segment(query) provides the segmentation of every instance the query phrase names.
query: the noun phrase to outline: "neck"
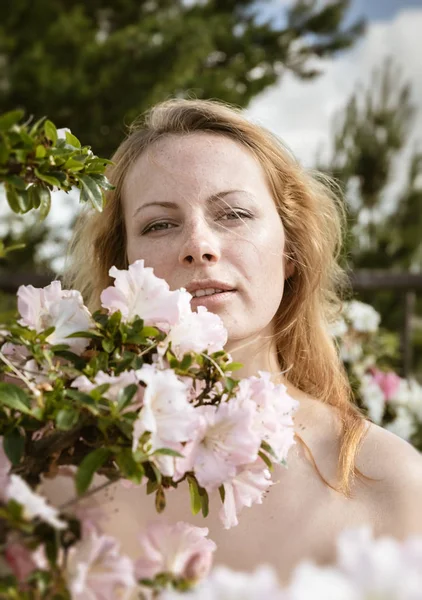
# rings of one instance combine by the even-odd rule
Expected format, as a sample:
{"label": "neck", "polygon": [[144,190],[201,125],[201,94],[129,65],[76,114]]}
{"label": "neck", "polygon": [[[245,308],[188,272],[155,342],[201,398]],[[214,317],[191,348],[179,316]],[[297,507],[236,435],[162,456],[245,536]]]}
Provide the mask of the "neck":
{"label": "neck", "polygon": [[301,402],[301,411],[307,406],[309,400],[309,396],[289,382],[288,375],[288,371],[282,372],[278,359],[276,345],[272,336],[259,335],[253,338],[240,340],[230,341],[226,344],[225,349],[231,356],[234,362],[242,363],[243,367],[233,372],[234,379],[242,379],[254,376],[258,376],[258,371],[265,371],[271,373],[273,382],[277,384],[284,384],[287,389],[287,393]]}
{"label": "neck", "polygon": [[240,379],[247,378],[254,375],[257,376],[259,371],[266,371],[272,373],[275,377],[283,377],[278,359],[276,346],[273,338],[269,336],[265,336],[261,334],[252,338],[232,341],[227,342],[225,349],[232,357],[233,361],[242,363],[242,368],[232,373],[236,379]]}

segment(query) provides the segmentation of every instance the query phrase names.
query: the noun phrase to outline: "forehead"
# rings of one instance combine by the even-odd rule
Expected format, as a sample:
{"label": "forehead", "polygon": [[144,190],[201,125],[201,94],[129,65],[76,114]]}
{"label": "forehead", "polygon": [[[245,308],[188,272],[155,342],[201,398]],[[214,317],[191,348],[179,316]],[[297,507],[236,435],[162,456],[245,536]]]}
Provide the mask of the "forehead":
{"label": "forehead", "polygon": [[139,191],[142,191],[142,197],[148,197],[157,193],[169,192],[173,194],[190,192],[197,193],[216,193],[224,188],[252,190],[266,185],[265,174],[260,164],[249,149],[237,142],[225,136],[202,132],[192,134],[168,136],[156,142],[143,153],[134,163],[129,170],[123,186],[123,196],[129,199],[135,193],[139,200]]}

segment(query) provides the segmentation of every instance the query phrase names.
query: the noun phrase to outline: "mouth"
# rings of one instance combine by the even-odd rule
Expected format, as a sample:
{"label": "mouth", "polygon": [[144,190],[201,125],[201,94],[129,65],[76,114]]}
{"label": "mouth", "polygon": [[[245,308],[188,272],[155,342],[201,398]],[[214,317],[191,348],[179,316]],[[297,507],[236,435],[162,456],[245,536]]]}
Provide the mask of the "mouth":
{"label": "mouth", "polygon": [[200,306],[211,307],[216,307],[224,303],[229,300],[231,300],[236,293],[235,289],[231,290],[223,290],[205,294],[201,295],[195,295],[191,300],[191,305],[194,307]]}

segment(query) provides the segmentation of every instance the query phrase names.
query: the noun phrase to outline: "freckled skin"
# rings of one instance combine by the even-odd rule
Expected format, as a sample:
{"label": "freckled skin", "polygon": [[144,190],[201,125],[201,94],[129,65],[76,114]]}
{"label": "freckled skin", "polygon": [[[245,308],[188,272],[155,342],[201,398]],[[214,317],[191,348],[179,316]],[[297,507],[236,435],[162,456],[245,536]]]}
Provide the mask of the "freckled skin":
{"label": "freckled skin", "polygon": [[[172,289],[184,287],[192,280],[210,278],[229,283],[239,291],[230,302],[214,311],[220,315],[228,331],[229,342],[247,340],[256,335],[272,334],[271,321],[282,299],[285,275],[283,255],[285,242],[283,226],[267,184],[263,169],[251,153],[239,144],[225,137],[202,133],[178,137],[170,137],[158,142],[136,161],[127,176],[123,190],[124,215],[127,234],[127,250],[129,263],[143,257],[147,266],[153,267],[157,276],[166,279]],[[176,204],[178,208],[148,207],[134,214],[141,206],[156,201],[170,201]],[[240,190],[213,204],[207,202],[208,197],[229,190]],[[146,226],[157,221],[167,223],[161,225],[161,230],[143,234]],[[234,209],[238,210],[241,218],[229,213]],[[242,215],[242,210],[251,213],[251,218]]]}

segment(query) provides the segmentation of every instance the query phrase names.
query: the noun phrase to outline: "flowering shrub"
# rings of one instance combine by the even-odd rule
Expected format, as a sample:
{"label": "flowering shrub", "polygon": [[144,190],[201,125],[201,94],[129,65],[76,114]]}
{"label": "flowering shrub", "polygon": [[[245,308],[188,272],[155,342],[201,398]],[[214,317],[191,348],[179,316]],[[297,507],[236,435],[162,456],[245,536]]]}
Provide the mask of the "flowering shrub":
{"label": "flowering shrub", "polygon": [[[58,280],[42,289],[22,285],[18,292],[19,319],[1,332],[0,367],[4,379],[0,384],[0,433],[4,447],[0,470],[2,482],[0,543],[8,548],[5,558],[10,571],[2,591],[12,599],[15,590],[45,598],[88,598],[88,588],[92,598],[113,597],[117,590],[134,588],[139,582],[154,589],[171,583],[176,589],[186,589],[208,571],[213,543],[203,538],[208,531],[180,524],[163,537],[163,551],[157,539],[162,533],[159,527],[145,532],[140,558],[134,566],[128,557],[119,556],[118,543],[102,533],[98,524],[78,516],[72,509],[84,495],[93,493],[91,486],[95,472],[106,477],[111,484],[121,478],[135,485],[146,483],[146,493],[154,495],[157,512],[165,510],[167,489],[189,485],[192,511],[208,516],[208,493],[219,488],[221,499],[220,517],[225,528],[236,525],[242,508],[260,502],[270,486],[272,462],[284,464],[293,441],[293,414],[299,404],[287,395],[285,386],[273,384],[266,372],[239,383],[231,377],[237,366],[223,350],[228,335],[219,317],[203,308],[194,314],[190,306],[191,295],[184,289],[173,291],[139,260],[125,270],[109,269],[116,282],[101,293],[102,309],[91,315],[77,291],[63,290]],[[64,507],[51,507],[37,491],[44,476],[52,477],[64,469],[73,472],[77,497]],[[104,572],[108,577],[98,576],[99,563]],[[179,554],[185,545],[184,563]]]}
{"label": "flowering shrub", "polygon": [[369,305],[354,300],[345,304],[343,316],[331,329],[331,333],[336,337],[339,347],[340,355],[345,365],[358,404],[366,411],[369,418],[375,423],[382,426],[410,442],[422,452],[422,387],[415,378],[404,379],[398,376],[390,366],[397,353],[397,340],[394,335],[380,329],[380,315]]}
{"label": "flowering shrub", "polygon": [[318,566],[310,562],[303,562],[295,569],[288,585],[281,587],[274,569],[262,566],[253,573],[245,573],[235,572],[224,567],[216,567],[208,579],[198,586],[193,592],[183,595],[171,589],[159,596],[161,600],[241,600],[259,600],[263,598],[275,600],[419,600],[422,596],[422,538],[415,538],[399,543],[392,538],[384,537],[374,539],[368,527],[355,530],[346,530],[340,534],[337,544],[337,559],[333,565],[325,567]]}

